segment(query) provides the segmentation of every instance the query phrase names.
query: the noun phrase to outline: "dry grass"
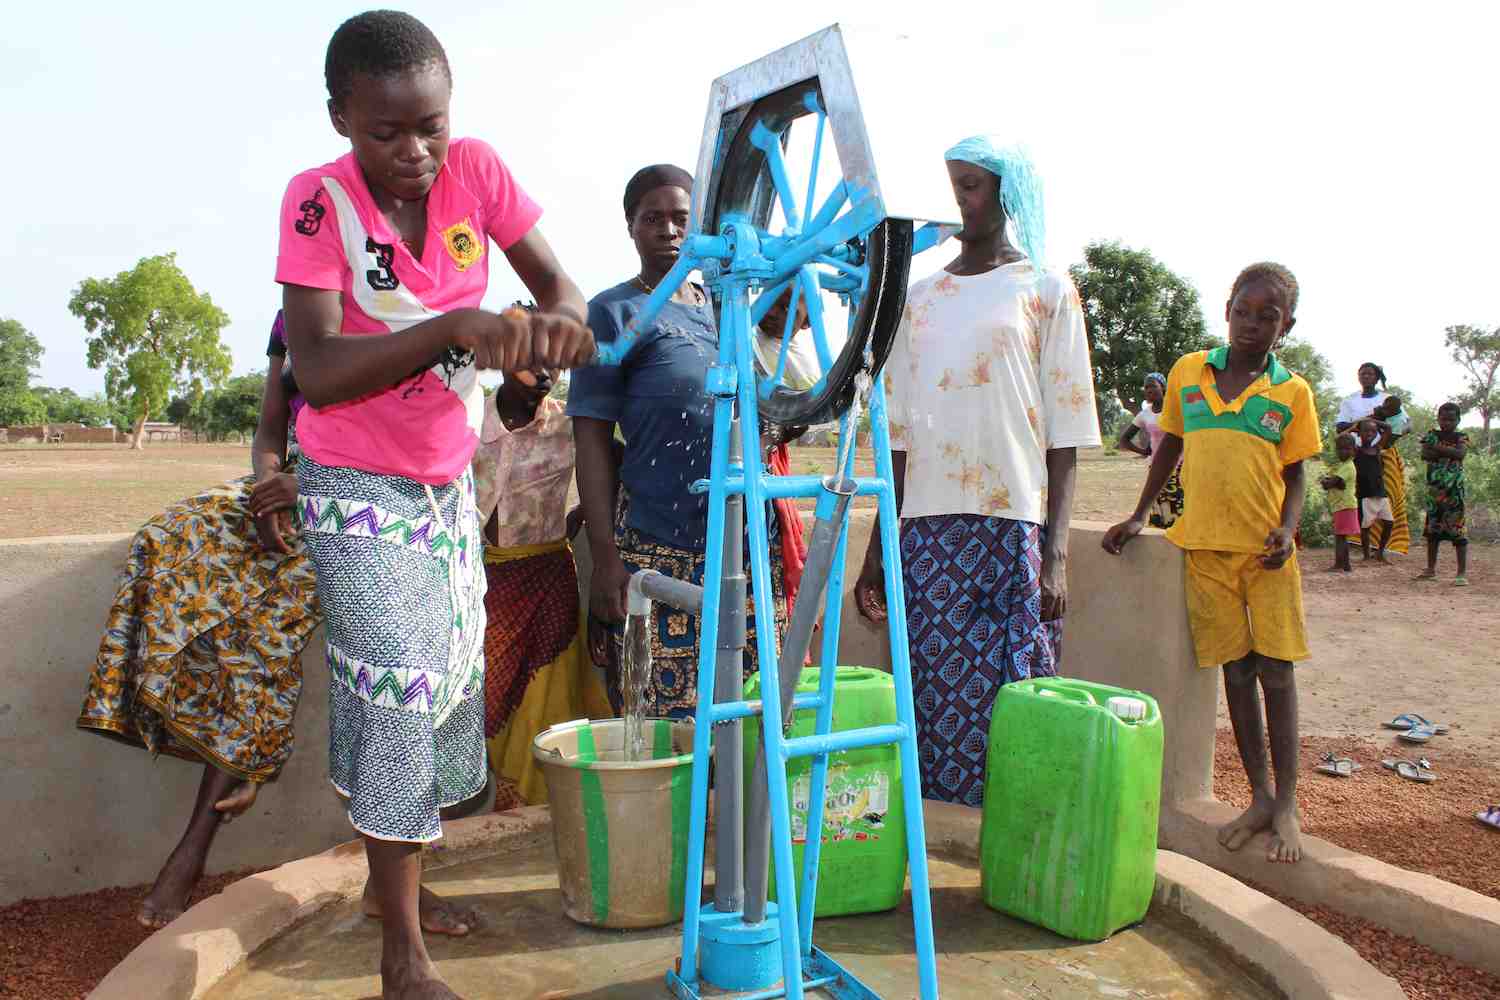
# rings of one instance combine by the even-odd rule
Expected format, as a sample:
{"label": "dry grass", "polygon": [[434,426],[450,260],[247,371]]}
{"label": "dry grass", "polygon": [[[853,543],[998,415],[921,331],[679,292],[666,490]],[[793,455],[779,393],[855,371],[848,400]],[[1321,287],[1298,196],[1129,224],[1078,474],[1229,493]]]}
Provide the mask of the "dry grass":
{"label": "dry grass", "polygon": [[15,445],[0,447],[0,538],[131,532],[169,503],[250,471],[248,447],[230,444],[183,444],[161,443],[136,452],[120,445]]}
{"label": "dry grass", "polygon": [[[119,445],[0,445],[0,538],[131,532],[168,504],[204,488],[249,473],[249,450],[243,445],[158,443],[138,452]],[[1132,458],[1088,450],[1080,455],[1075,519],[1105,521],[1129,511],[1145,474],[1145,462]],[[836,462],[833,448],[793,448],[791,457],[794,474],[827,474]],[[856,474],[873,475],[873,461],[867,448],[856,460]]]}

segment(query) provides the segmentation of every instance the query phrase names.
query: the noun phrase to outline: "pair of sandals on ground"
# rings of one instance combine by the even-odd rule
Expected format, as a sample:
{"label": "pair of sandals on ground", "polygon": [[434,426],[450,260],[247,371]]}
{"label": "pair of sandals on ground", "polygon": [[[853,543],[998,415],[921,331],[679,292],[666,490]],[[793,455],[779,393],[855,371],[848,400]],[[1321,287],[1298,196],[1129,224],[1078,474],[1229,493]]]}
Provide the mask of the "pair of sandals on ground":
{"label": "pair of sandals on ground", "polygon": [[[1416,744],[1426,744],[1435,736],[1449,732],[1446,725],[1435,723],[1413,713],[1404,713],[1383,724],[1384,728],[1398,730],[1398,738],[1405,742]],[[1382,760],[1382,766],[1404,778],[1421,783],[1432,783],[1437,777],[1429,761],[1424,757],[1415,762],[1400,757]],[[1349,757],[1340,757],[1330,752],[1325,754],[1323,760],[1316,768],[1317,772],[1338,777],[1349,777],[1362,766]]]}
{"label": "pair of sandals on ground", "polygon": [[[1405,713],[1382,725],[1386,728],[1398,731],[1398,738],[1408,743],[1421,744],[1429,742],[1433,736],[1448,733],[1448,727],[1428,720],[1413,713]],[[1432,783],[1438,779],[1429,760],[1423,757],[1414,762],[1403,758],[1384,759],[1381,763],[1383,767],[1408,780],[1420,783]],[[1338,777],[1348,777],[1361,768],[1360,764],[1347,757],[1338,757],[1330,751],[1316,768],[1318,772]],[[1500,805],[1494,805],[1475,814],[1477,821],[1500,831]]]}

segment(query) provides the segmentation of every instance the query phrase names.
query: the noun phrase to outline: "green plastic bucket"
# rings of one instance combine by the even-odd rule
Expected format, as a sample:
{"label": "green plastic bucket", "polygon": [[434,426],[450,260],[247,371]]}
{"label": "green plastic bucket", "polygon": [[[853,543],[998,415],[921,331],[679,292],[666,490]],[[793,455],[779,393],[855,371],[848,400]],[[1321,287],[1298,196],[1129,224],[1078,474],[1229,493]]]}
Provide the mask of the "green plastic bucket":
{"label": "green plastic bucket", "polygon": [[564,913],[579,924],[616,928],[644,928],[668,924],[682,919],[690,810],[693,722],[649,718],[643,724],[652,759],[630,763],[623,759],[624,721],[615,720],[566,722],[542,732],[533,740],[533,755],[540,765],[547,783]]}
{"label": "green plastic bucket", "polygon": [[1163,752],[1163,725],[1156,701],[1144,693],[1073,680],[1046,677],[1005,685],[996,696],[990,730],[981,837],[981,887],[988,906],[1076,940],[1099,941],[1145,917],[1154,888]]}
{"label": "green plastic bucket", "polygon": [[[898,745],[890,744],[834,754],[829,759],[815,915],[825,917],[885,911],[896,907],[903,898],[907,865],[907,845]],[[896,723],[893,677],[871,668],[842,666],[835,669],[833,732]],[[789,760],[786,770],[790,796],[794,856],[799,887],[803,871],[812,757]],[[759,716],[745,719],[746,782],[751,779],[760,740]],[[791,733],[795,737],[814,734],[815,712],[797,711]],[[816,693],[821,672],[815,668],[802,670],[797,689],[798,693]],[[761,678],[758,672],[747,681],[745,699],[759,699]],[[776,899],[773,857],[769,898]]]}

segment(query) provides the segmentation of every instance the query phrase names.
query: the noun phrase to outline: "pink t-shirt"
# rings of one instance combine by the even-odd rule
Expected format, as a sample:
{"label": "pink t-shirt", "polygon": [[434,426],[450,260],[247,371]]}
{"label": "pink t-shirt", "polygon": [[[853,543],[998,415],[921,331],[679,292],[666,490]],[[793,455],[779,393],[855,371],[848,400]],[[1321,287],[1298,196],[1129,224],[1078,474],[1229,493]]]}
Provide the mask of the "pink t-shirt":
{"label": "pink t-shirt", "polygon": [[[282,204],[276,280],[281,282],[342,293],[342,334],[390,334],[455,309],[479,306],[488,286],[488,238],[507,250],[529,232],[541,215],[541,208],[522,190],[493,149],[478,139],[453,140],[446,160],[427,199],[428,229],[421,261],[415,258],[378,210],[352,152],[334,162],[299,174],[290,183]],[[477,445],[483,418],[483,396],[471,354],[451,350],[382,391],[323,408],[306,407],[297,420],[301,450],[318,463],[402,476],[437,486],[463,474]]]}

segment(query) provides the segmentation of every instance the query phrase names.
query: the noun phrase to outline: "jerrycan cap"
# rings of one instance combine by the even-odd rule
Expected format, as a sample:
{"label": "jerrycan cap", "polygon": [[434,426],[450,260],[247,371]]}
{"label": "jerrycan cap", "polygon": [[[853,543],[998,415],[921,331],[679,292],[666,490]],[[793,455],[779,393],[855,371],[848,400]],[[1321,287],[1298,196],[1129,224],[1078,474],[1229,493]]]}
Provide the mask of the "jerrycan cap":
{"label": "jerrycan cap", "polygon": [[1142,721],[1147,715],[1147,706],[1145,702],[1137,698],[1116,696],[1109,699],[1107,703],[1108,710],[1117,717],[1127,722]]}

